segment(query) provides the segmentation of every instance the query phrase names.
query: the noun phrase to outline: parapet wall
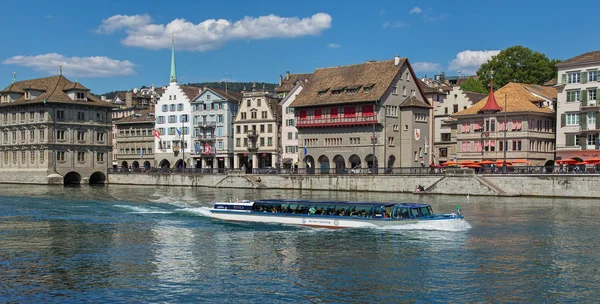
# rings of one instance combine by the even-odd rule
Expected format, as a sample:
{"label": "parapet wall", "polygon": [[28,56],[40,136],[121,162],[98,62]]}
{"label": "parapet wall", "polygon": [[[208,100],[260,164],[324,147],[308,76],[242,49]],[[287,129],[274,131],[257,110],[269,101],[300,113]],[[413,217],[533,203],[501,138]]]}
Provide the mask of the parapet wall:
{"label": "parapet wall", "polygon": [[249,175],[239,174],[219,175],[152,173],[154,174],[132,174],[121,173],[109,175],[108,183],[115,184],[135,185],[196,186],[221,188],[276,189],[383,192],[409,193],[414,191],[420,184],[425,189],[422,194],[439,194],[505,196],[583,197],[588,198],[600,198],[600,175],[388,175],[384,176],[358,175]]}

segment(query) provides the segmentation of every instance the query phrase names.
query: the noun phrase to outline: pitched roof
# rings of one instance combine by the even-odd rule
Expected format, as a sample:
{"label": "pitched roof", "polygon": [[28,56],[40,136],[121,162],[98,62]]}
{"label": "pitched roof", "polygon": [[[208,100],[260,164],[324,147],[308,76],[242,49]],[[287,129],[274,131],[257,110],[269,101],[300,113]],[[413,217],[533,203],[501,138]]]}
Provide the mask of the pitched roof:
{"label": "pitched roof", "polygon": [[199,96],[202,92],[202,88],[191,86],[180,86],[184,93],[188,98],[190,101],[194,99]]}
{"label": "pitched roof", "polygon": [[554,78],[548,81],[543,84],[545,86],[553,86],[557,84],[558,82],[557,83],[557,78]]}
{"label": "pitched roof", "polygon": [[[5,88],[0,93],[19,93],[23,95],[13,102],[0,104],[0,106],[6,107],[7,106],[31,104],[43,103],[45,101],[53,103],[60,103],[83,104],[92,106],[109,107],[114,107],[114,105],[99,99],[92,94],[88,92],[88,100],[73,100],[66,93],[65,88],[70,88],[74,87],[87,89],[81,85],[78,86],[63,76],[61,75],[47,77],[27,80],[25,80],[16,82]],[[44,92],[31,100],[26,100],[24,94],[26,89],[32,89]]]}
{"label": "pitched roof", "polygon": [[136,110],[133,115],[132,115],[115,120],[115,124],[136,123],[140,123],[153,122],[155,121],[154,112],[149,109],[145,109],[141,110]]}
{"label": "pitched roof", "polygon": [[446,95],[446,93],[438,87],[431,87],[421,80],[420,81],[419,79],[418,84],[421,88],[422,89],[424,94],[437,94]]}
{"label": "pitched roof", "polygon": [[73,82],[66,84],[63,89],[64,91],[75,90],[83,90],[90,91],[90,90],[82,85],[78,82]]}
{"label": "pitched roof", "polygon": [[[540,101],[540,97],[535,96],[527,89],[525,84],[515,83],[511,82],[493,93],[495,99],[500,101],[500,105],[504,105],[504,99],[506,95],[506,109],[508,113],[515,112],[526,112],[528,111],[540,113],[552,113],[552,109],[545,107],[539,107],[534,104],[534,102]],[[451,115],[453,117],[464,115],[470,115],[477,114],[487,103],[489,97],[486,97],[467,109],[463,110]],[[503,107],[500,107],[503,112]]]}
{"label": "pitched roof", "polygon": [[230,91],[225,92],[225,91],[220,89],[209,87],[210,90],[220,95],[228,100],[233,101],[241,101],[242,99],[242,94],[238,92],[234,92]]}
{"label": "pitched roof", "polygon": [[594,51],[582,54],[568,59],[558,63],[554,66],[560,67],[561,66],[573,64],[591,62],[600,61],[600,50],[596,51]]}
{"label": "pitched roof", "polygon": [[475,103],[479,101],[488,96],[487,94],[474,92],[467,91],[463,91],[463,92],[466,96],[471,102],[471,103]]}
{"label": "pitched roof", "polygon": [[528,90],[533,93],[544,97],[548,99],[552,100],[557,98],[557,89],[553,87],[544,86],[531,84],[523,84],[524,87]]}
{"label": "pitched roof", "polygon": [[400,108],[411,107],[431,108],[433,107],[423,101],[420,100],[414,96],[410,96],[404,100],[399,106]]}
{"label": "pitched roof", "polygon": [[277,86],[274,91],[279,93],[280,92],[288,92],[292,90],[297,81],[304,81],[308,79],[309,81],[312,76],[312,73],[304,73],[302,74],[291,74],[287,75],[282,79],[282,83]]}
{"label": "pitched roof", "polygon": [[[399,64],[395,66],[395,60],[389,60],[363,63],[345,66],[322,68],[317,68],[314,72],[312,78],[298,95],[295,100],[291,105],[293,107],[304,107],[316,105],[353,103],[360,102],[380,100],[383,96],[400,70],[407,60],[406,58],[401,58]],[[343,88],[357,85],[361,87],[357,93],[353,94],[348,94],[344,93],[333,95],[330,91]],[[366,91],[364,89],[367,85],[372,86],[370,90]],[[326,90],[325,94],[318,93]]]}

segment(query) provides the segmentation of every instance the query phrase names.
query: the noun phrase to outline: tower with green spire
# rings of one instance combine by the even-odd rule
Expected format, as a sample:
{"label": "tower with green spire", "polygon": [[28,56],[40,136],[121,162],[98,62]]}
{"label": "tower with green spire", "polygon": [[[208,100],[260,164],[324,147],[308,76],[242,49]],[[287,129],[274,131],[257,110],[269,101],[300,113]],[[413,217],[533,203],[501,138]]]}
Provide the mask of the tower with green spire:
{"label": "tower with green spire", "polygon": [[176,66],[175,62],[174,45],[174,35],[173,33],[172,44],[172,56],[171,63],[170,78],[170,82],[177,82],[176,75]]}

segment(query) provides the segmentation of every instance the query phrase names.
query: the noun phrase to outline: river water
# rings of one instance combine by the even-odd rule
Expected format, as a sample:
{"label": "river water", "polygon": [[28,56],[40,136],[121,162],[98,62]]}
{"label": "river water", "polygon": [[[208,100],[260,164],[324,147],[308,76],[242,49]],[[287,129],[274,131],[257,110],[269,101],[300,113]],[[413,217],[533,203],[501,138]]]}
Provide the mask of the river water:
{"label": "river water", "polygon": [[[593,302],[600,298],[600,202],[596,200],[441,196],[419,196],[407,194],[189,188],[179,187],[84,186],[78,187],[0,185],[0,301],[43,303],[55,302],[208,303],[344,303],[521,302],[526,303]],[[402,229],[364,229],[332,230],[290,227],[277,225],[228,223],[211,219],[203,215],[212,201],[235,199],[290,198],[366,201],[418,201],[431,203],[437,213],[452,213],[459,204],[467,221],[459,225],[423,226],[415,225]]]}

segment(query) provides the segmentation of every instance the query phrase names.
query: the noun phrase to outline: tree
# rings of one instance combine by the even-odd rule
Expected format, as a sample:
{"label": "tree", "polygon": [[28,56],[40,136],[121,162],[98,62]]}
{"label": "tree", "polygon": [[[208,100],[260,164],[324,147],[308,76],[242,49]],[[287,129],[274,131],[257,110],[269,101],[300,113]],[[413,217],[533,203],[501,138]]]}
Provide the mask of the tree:
{"label": "tree", "polygon": [[464,91],[482,93],[488,93],[488,89],[477,79],[473,77],[465,80],[460,83],[460,88]]}
{"label": "tree", "polygon": [[514,82],[530,84],[542,84],[550,80],[555,77],[557,71],[554,65],[560,61],[556,59],[550,60],[546,55],[518,45],[510,47],[502,51],[497,55],[492,57],[489,61],[481,65],[477,73],[480,81],[485,87],[489,87],[490,72],[494,70],[494,87],[499,88],[510,82]]}

